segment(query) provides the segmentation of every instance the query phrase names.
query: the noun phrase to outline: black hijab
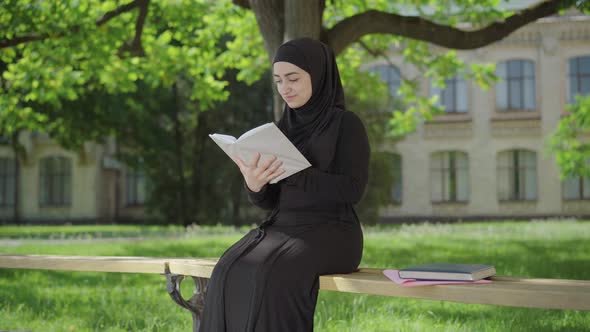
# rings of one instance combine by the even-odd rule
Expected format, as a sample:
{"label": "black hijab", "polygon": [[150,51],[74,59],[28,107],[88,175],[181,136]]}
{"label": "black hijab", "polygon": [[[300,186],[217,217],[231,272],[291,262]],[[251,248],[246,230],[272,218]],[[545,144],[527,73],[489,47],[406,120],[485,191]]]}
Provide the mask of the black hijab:
{"label": "black hijab", "polygon": [[[308,102],[295,110],[285,104],[283,115],[279,122],[278,126],[298,149],[308,158],[317,159],[310,155],[310,144],[320,141],[328,150],[333,152],[338,138],[338,131],[342,114],[345,108],[344,94],[334,54],[331,48],[319,41],[309,38],[302,38],[289,41],[280,46],[275,55],[273,63],[281,61],[293,64],[304,70],[311,76],[312,94]],[[328,158],[330,162],[334,153],[328,153]]]}

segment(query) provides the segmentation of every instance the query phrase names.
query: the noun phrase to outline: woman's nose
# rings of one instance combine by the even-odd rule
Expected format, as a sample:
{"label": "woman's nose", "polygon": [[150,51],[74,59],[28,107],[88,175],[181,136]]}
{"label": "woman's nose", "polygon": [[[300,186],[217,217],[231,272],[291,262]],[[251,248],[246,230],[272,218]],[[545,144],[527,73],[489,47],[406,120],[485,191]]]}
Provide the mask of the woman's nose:
{"label": "woman's nose", "polygon": [[279,93],[283,95],[285,95],[289,90],[290,92],[290,87],[289,89],[288,85],[284,84],[279,87]]}

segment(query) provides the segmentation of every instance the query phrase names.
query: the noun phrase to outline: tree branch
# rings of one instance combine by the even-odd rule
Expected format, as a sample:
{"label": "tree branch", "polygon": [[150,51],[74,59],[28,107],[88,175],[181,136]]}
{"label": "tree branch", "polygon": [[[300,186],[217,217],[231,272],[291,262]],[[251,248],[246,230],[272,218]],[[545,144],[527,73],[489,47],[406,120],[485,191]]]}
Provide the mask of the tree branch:
{"label": "tree branch", "polygon": [[149,0],[139,0],[139,13],[136,22],[135,30],[135,34],[133,39],[130,44],[126,43],[124,47],[120,51],[128,51],[132,54],[136,56],[144,56],[145,52],[142,45],[141,38],[142,33],[145,22],[148,12]]}
{"label": "tree branch", "polygon": [[404,75],[399,69],[391,60],[389,56],[384,52],[380,50],[375,50],[370,48],[366,43],[361,40],[357,40],[358,44],[370,54],[375,57],[380,57],[384,59],[387,63],[390,68],[394,68],[398,69],[398,72],[402,80],[409,81],[414,81],[409,78],[405,76]]}
{"label": "tree branch", "polygon": [[[9,39],[0,40],[0,49],[16,46],[20,44],[52,38],[57,38],[65,36],[67,32],[61,32],[51,35],[48,33],[37,34],[35,33],[24,36],[20,36]],[[140,7],[140,17],[141,15],[141,7],[145,5],[146,15],[147,15],[147,1],[143,0],[135,0],[130,3],[122,5],[115,9],[106,13],[96,21],[96,26],[98,27],[105,24],[112,19],[124,13],[132,10],[137,7]],[[80,30],[80,26],[74,26],[67,30],[71,33],[76,33]],[[143,27],[143,22],[141,24]]]}
{"label": "tree branch", "polygon": [[247,9],[251,9],[250,5],[249,0],[232,0],[232,4],[233,3],[238,6]]}
{"label": "tree branch", "polygon": [[566,0],[549,0],[518,12],[501,22],[495,22],[479,30],[467,31],[452,27],[438,24],[419,17],[411,17],[371,10],[344,19],[327,31],[326,40],[334,50],[338,54],[351,44],[357,41],[365,35],[378,33],[396,35],[429,42],[443,47],[455,49],[473,49],[485,46],[502,39],[519,28],[540,18],[555,14],[564,5],[572,1]]}

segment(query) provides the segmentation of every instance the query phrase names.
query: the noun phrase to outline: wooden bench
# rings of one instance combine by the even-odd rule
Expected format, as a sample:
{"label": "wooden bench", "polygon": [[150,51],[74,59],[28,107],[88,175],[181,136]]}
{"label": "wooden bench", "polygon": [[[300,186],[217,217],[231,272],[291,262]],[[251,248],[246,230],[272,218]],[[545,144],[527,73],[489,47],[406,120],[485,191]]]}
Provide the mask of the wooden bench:
{"label": "wooden bench", "polygon": [[[320,276],[320,289],[325,290],[389,296],[449,301],[467,303],[523,307],[557,309],[590,310],[590,280],[532,279],[493,276],[493,282],[489,284],[471,285],[467,284],[418,287],[401,287],[391,281],[384,276],[381,269],[362,268],[357,273]],[[193,330],[197,331],[200,323],[207,282],[218,259],[194,259],[100,256],[21,255],[0,255],[0,268],[8,268],[108,272],[161,274],[167,277],[167,291],[176,303],[191,311],[193,318]],[[180,284],[186,276],[191,276],[195,283],[196,289],[190,300],[185,300],[180,293]]]}

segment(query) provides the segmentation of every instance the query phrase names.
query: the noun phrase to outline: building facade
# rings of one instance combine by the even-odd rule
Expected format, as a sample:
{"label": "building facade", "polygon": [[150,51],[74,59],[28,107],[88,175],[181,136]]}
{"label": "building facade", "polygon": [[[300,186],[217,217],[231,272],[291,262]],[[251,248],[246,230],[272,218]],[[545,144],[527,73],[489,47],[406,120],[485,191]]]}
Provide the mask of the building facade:
{"label": "building facade", "polygon": [[[419,126],[418,130],[396,144],[382,147],[391,153],[396,181],[391,191],[391,204],[381,209],[384,219],[426,219],[451,218],[458,219],[521,216],[533,217],[590,215],[590,179],[574,178],[561,180],[554,157],[547,152],[546,141],[564,114],[565,107],[577,94],[590,95],[590,17],[573,15],[545,18],[520,29],[501,41],[480,49],[457,53],[468,63],[496,63],[496,74],[503,79],[485,92],[475,84],[457,77],[447,80],[445,89],[436,88],[426,79],[421,80],[424,95],[438,95],[440,103],[445,106],[445,113]],[[145,198],[145,180],[141,174],[128,169],[115,160],[116,143],[112,138],[104,144],[88,143],[78,151],[68,151],[61,148],[45,135],[23,132],[18,139],[25,151],[23,160],[18,165],[19,183],[15,180],[17,171],[12,148],[8,145],[0,145],[0,219],[10,221],[16,214],[24,221],[61,221],[98,220],[107,222],[142,217]],[[404,62],[401,57],[392,54],[390,60],[369,64],[372,69],[380,72],[394,95],[399,86],[401,74],[413,78],[419,73]],[[14,195],[18,185],[18,200]]]}
{"label": "building facade", "polygon": [[107,140],[105,144],[88,142],[78,151],[65,150],[44,134],[27,132],[22,132],[19,136],[19,144],[24,147],[24,154],[19,160],[18,167],[15,163],[15,155],[12,147],[4,145],[0,147],[0,220],[11,223],[17,215],[20,221],[31,222],[88,222],[139,219],[143,217],[143,203],[145,199],[144,179],[140,174],[128,169],[113,158],[116,146],[114,139]]}
{"label": "building facade", "polygon": [[[559,170],[553,156],[548,151],[546,141],[565,114],[565,107],[577,95],[590,95],[590,19],[573,13],[569,16],[545,18],[520,29],[503,40],[478,50],[457,53],[467,63],[496,63],[496,75],[502,79],[485,92],[475,84],[458,77],[447,80],[445,89],[439,89],[422,79],[422,92],[426,95],[438,95],[440,104],[445,106],[445,112],[420,126],[418,130],[399,143],[385,148],[392,153],[397,181],[393,188],[391,204],[382,210],[382,216],[387,219],[488,218],[518,216],[528,217],[561,216],[590,216],[590,179],[572,178],[561,180]],[[413,77],[417,74],[413,68],[404,64],[402,59],[394,55],[391,60],[398,68],[377,64],[376,68],[389,83],[392,91],[396,90],[400,74]]]}

